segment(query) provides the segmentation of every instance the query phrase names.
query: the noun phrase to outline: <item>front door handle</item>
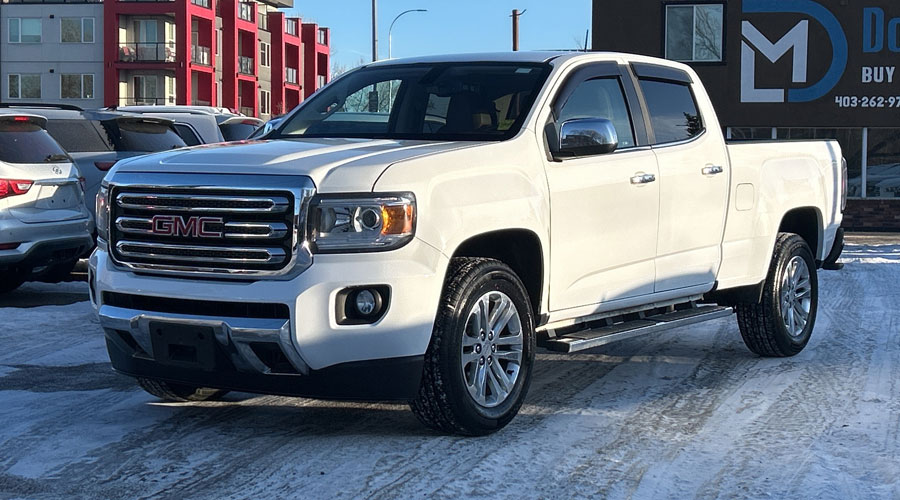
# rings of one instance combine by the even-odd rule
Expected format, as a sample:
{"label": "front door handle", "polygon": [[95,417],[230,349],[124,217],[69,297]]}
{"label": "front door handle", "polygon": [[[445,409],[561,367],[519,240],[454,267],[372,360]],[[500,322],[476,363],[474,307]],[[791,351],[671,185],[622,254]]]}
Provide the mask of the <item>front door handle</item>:
{"label": "front door handle", "polygon": [[656,176],[653,174],[637,174],[630,179],[631,183],[637,185],[651,183],[656,180]]}
{"label": "front door handle", "polygon": [[715,165],[710,165],[702,168],[702,174],[708,176],[720,174],[724,171],[723,167]]}

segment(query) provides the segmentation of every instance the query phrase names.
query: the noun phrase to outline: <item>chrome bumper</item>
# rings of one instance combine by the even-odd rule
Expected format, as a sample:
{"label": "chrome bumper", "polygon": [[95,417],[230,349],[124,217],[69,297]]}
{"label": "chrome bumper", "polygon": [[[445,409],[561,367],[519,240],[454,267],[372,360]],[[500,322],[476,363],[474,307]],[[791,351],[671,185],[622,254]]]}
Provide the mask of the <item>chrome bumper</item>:
{"label": "chrome bumper", "polygon": [[309,373],[309,367],[294,347],[291,335],[290,320],[283,319],[244,318],[200,316],[134,310],[107,305],[102,305],[99,310],[99,320],[109,339],[127,350],[129,346],[113,331],[118,330],[128,332],[144,352],[152,356],[153,352],[150,331],[150,322],[162,322],[183,325],[212,328],[217,342],[223,346],[233,346],[238,354],[232,356],[232,361],[239,370],[256,372],[266,374],[271,373],[270,368],[260,360],[249,343],[268,343],[277,345],[297,372],[305,375]]}

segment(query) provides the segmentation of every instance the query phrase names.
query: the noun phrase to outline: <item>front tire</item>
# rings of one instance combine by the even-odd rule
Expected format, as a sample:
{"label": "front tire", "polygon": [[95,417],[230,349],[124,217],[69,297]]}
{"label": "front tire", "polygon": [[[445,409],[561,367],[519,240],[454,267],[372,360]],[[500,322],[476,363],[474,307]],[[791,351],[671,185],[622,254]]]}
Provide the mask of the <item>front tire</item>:
{"label": "front tire", "polygon": [[467,435],[485,435],[503,428],[515,417],[524,401],[530,382],[534,357],[535,339],[531,306],[524,286],[514,272],[506,265],[496,260],[480,258],[455,258],[450,263],[442,299],[435,323],[430,345],[426,353],[423,376],[418,395],[410,405],[417,418],[426,426],[443,432]]}
{"label": "front tire", "polygon": [[803,350],[808,343],[815,323],[818,298],[818,285],[815,263],[809,246],[800,236],[790,233],[780,233],[777,238],[774,253],[760,302],[737,303],[736,309],[739,326],[744,342],[751,351],[763,357],[787,357],[796,355]]}
{"label": "front tire", "polygon": [[137,382],[142,389],[154,396],[165,401],[174,402],[195,402],[215,400],[219,399],[229,391],[210,388],[201,388],[146,378],[137,378]]}
{"label": "front tire", "polygon": [[0,273],[0,294],[11,292],[21,286],[27,279],[30,273],[30,269],[26,270],[15,268],[11,268]]}

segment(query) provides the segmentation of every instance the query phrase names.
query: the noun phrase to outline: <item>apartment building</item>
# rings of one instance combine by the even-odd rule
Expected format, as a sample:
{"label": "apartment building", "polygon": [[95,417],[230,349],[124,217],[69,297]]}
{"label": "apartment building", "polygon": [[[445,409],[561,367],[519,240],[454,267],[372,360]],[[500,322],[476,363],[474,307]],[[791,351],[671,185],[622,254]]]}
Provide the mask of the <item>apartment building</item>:
{"label": "apartment building", "polygon": [[108,0],[104,2],[68,0],[1,0],[3,21],[0,43],[0,72],[3,76],[2,101],[66,102],[86,107],[140,104],[188,104],[226,107],[266,119],[287,112],[329,80],[330,30],[288,15],[283,9],[291,8],[294,0]]}
{"label": "apartment building", "polygon": [[0,101],[61,102],[88,108],[101,106],[104,102],[103,73],[103,52],[104,40],[102,28],[103,4],[97,1],[85,0],[68,0],[64,3],[37,2],[33,3],[9,3],[3,0],[0,4],[0,87]]}

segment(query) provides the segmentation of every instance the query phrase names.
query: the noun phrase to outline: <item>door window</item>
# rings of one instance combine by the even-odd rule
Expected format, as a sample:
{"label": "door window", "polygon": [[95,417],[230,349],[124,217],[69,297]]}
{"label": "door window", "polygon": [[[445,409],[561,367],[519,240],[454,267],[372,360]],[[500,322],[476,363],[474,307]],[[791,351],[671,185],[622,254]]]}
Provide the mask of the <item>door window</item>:
{"label": "door window", "polygon": [[595,78],[582,83],[575,89],[561,109],[557,122],[561,123],[568,120],[590,118],[601,118],[609,120],[614,124],[618,138],[618,150],[635,146],[633,128],[623,90],[618,78]]}
{"label": "door window", "polygon": [[655,137],[655,144],[661,144],[686,140],[696,136],[703,132],[704,128],[694,97],[689,85],[675,82],[641,79],[640,84],[647,105],[651,123]]}

